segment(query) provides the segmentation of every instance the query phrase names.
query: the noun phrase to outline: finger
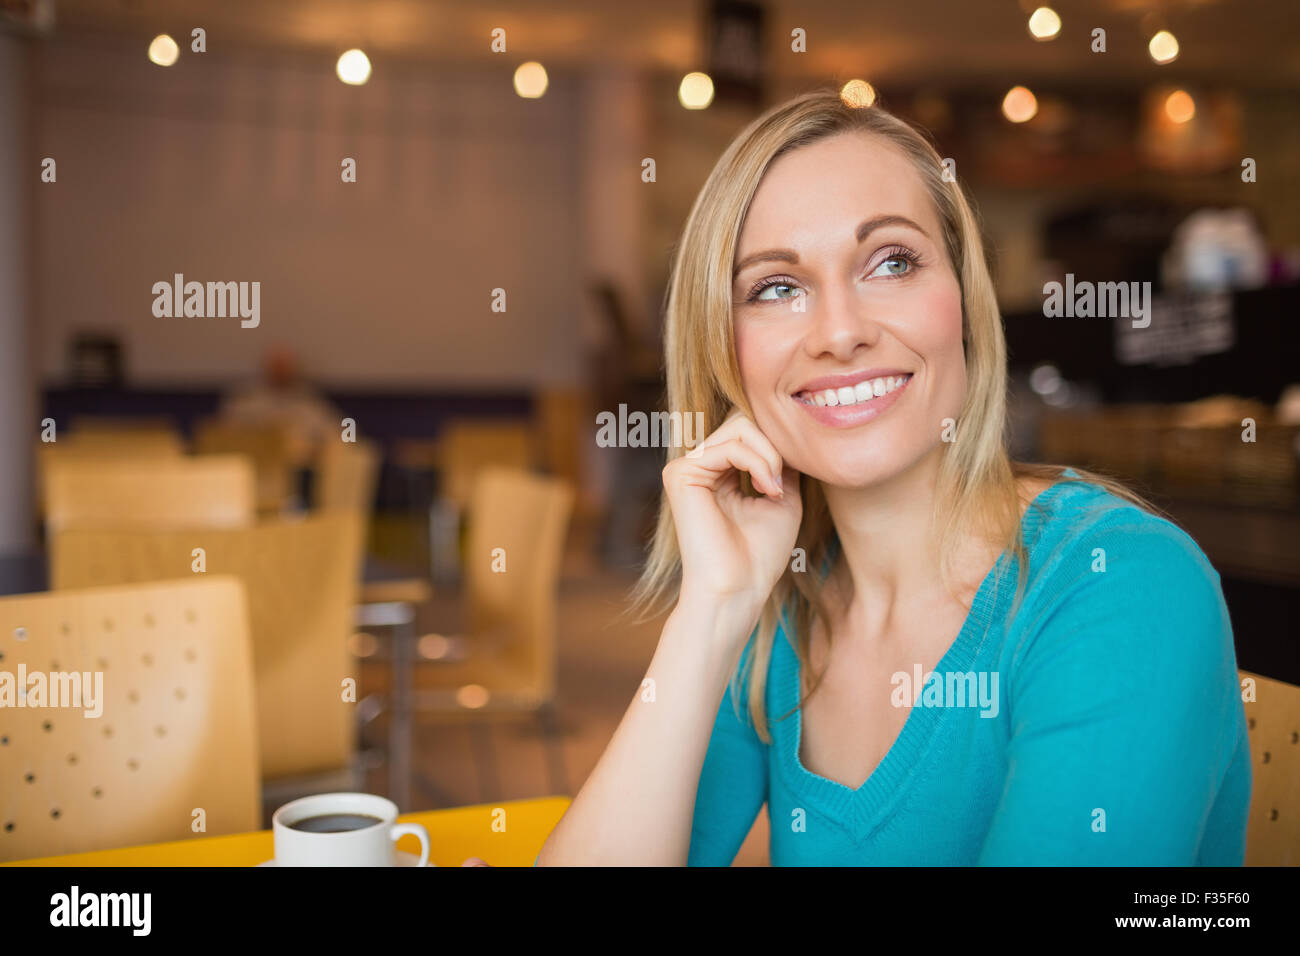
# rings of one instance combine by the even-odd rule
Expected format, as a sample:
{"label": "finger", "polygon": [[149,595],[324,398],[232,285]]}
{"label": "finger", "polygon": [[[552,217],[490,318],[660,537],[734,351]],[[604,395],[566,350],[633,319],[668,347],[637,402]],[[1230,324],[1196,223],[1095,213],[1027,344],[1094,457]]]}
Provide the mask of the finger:
{"label": "finger", "polygon": [[706,483],[711,489],[716,489],[721,479],[734,469],[749,474],[757,490],[779,498],[783,493],[782,487],[764,457],[754,449],[738,439],[732,439],[715,445],[699,447],[682,458],[677,459],[665,469],[665,481],[678,481],[686,483]]}
{"label": "finger", "polygon": [[755,423],[738,408],[733,406],[733,411],[723,423],[696,447],[706,447],[734,439],[738,439],[754,448],[766,460],[773,475],[780,476],[783,472],[783,460],[770,441],[761,431]]}
{"label": "finger", "polygon": [[490,866],[485,861],[477,857],[469,857],[462,863],[462,867],[485,866]]}

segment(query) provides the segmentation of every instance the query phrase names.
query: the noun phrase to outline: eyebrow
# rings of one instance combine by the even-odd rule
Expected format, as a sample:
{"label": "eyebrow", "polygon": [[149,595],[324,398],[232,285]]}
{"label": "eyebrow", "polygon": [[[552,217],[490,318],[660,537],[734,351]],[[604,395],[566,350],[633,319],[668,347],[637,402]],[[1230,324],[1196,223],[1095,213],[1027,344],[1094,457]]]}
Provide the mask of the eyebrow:
{"label": "eyebrow", "polygon": [[[863,221],[855,230],[856,242],[861,243],[874,231],[885,226],[896,225],[911,228],[927,238],[931,238],[924,229],[908,217],[894,214],[886,214]],[[752,265],[767,261],[783,261],[795,264],[799,262],[798,254],[793,250],[782,248],[762,251],[747,256],[738,263],[733,271],[733,280],[745,269]]]}

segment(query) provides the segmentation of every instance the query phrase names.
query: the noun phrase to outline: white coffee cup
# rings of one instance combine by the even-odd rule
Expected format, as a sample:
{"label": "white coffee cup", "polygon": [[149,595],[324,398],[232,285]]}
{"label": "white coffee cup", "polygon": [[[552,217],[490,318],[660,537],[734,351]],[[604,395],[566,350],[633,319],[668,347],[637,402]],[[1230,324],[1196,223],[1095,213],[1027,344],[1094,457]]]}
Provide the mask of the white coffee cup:
{"label": "white coffee cup", "polygon": [[[315,866],[388,867],[397,865],[396,841],[403,835],[413,834],[421,841],[421,851],[418,866],[428,866],[430,842],[427,830],[422,825],[396,823],[398,808],[391,800],[372,794],[338,792],[308,796],[295,800],[279,808],[272,817],[275,860],[276,866]],[[292,825],[307,819],[328,814],[358,814],[377,818],[374,824],[357,829],[335,832],[313,832],[295,829]]]}

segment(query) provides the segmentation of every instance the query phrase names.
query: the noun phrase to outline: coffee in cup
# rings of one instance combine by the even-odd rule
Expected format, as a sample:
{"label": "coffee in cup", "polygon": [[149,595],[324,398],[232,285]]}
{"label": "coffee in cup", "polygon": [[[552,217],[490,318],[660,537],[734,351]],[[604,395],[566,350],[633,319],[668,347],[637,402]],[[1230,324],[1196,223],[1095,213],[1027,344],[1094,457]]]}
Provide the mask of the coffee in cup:
{"label": "coffee in cup", "polygon": [[391,801],[377,795],[339,792],[309,796],[290,802],[277,810],[272,819],[276,866],[398,866],[396,842],[403,835],[414,834],[422,843],[418,866],[427,866],[430,846],[427,830],[419,824],[397,824],[398,807]]}

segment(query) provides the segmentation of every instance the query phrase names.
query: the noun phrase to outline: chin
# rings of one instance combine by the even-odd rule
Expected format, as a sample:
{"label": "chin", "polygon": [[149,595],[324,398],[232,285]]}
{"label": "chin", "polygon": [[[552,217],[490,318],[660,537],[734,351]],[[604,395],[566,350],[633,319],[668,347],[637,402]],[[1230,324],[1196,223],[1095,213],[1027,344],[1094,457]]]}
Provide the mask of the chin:
{"label": "chin", "polygon": [[826,460],[820,457],[809,462],[806,468],[796,467],[803,473],[829,487],[846,488],[864,488],[883,484],[907,471],[907,464],[891,456],[886,461],[873,454],[860,460]]}
{"label": "chin", "polygon": [[908,421],[891,422],[889,427],[856,429],[839,434],[788,434],[786,449],[774,442],[790,467],[831,487],[846,488],[864,488],[885,484],[921,466],[932,456],[942,454],[942,444],[919,442],[919,425],[910,428]]}

